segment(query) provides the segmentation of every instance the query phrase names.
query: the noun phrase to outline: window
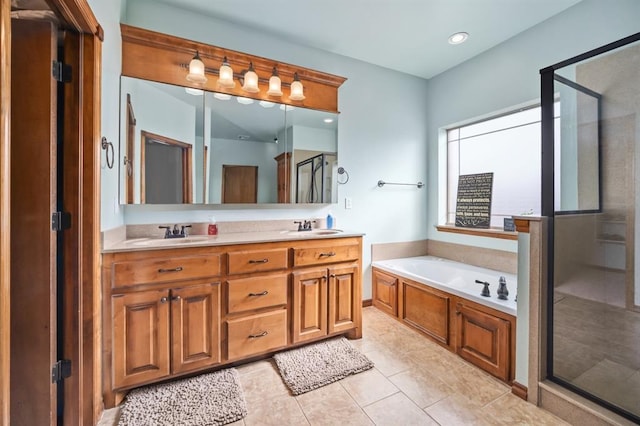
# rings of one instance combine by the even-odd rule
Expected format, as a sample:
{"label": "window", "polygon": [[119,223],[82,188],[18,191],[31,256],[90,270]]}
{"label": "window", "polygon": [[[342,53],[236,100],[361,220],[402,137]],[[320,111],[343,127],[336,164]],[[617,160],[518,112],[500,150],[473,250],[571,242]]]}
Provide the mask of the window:
{"label": "window", "polygon": [[491,227],[503,227],[503,218],[524,213],[541,214],[541,108],[537,106],[447,130],[447,224],[455,224],[455,217],[458,177],[462,175],[493,172],[493,183],[491,213]]}

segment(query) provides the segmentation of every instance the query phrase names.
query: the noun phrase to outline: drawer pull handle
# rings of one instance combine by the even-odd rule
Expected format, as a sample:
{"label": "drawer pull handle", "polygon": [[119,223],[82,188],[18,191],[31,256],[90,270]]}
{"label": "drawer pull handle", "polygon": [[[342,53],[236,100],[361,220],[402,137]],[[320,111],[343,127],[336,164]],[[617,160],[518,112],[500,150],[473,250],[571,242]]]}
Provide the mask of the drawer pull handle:
{"label": "drawer pull handle", "polygon": [[248,296],[253,297],[264,296],[268,294],[268,291],[264,290],[266,291],[264,291],[260,293],[249,293]]}
{"label": "drawer pull handle", "polygon": [[325,257],[332,257],[336,255],[336,253],[332,251],[333,252],[324,253],[320,253],[320,258]]}
{"label": "drawer pull handle", "polygon": [[248,336],[251,339],[259,338],[264,337],[268,335],[268,331],[265,331],[259,334],[252,334]]}
{"label": "drawer pull handle", "polygon": [[183,270],[183,267],[179,266],[179,267],[168,269],[162,269],[164,268],[158,269],[159,274],[160,273],[177,272],[179,272]]}
{"label": "drawer pull handle", "polygon": [[252,264],[263,264],[268,263],[268,259],[266,257],[265,259],[255,260],[249,260],[249,263]]}

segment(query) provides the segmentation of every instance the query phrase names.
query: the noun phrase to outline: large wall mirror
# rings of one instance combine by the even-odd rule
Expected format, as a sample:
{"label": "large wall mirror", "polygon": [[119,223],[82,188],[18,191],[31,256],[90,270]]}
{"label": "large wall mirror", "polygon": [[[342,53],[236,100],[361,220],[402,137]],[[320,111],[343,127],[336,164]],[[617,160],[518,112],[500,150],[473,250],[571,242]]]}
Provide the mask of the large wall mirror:
{"label": "large wall mirror", "polygon": [[337,203],[337,114],[210,92],[122,76],[121,81],[120,141],[120,200],[122,204],[174,204],[193,203],[216,204]]}

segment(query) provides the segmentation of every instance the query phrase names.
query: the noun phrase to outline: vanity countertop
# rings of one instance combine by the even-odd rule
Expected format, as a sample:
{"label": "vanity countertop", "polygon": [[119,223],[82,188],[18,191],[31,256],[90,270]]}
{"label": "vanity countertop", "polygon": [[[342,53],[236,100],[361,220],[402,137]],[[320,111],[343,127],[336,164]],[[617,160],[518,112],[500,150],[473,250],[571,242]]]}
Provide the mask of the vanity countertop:
{"label": "vanity countertop", "polygon": [[171,249],[186,247],[194,247],[257,243],[287,241],[356,237],[363,236],[365,233],[331,229],[314,229],[310,231],[293,231],[289,230],[279,231],[235,232],[220,234],[214,236],[204,235],[191,235],[185,238],[171,238],[167,239],[154,237],[124,239],[104,246],[101,253],[150,250]]}

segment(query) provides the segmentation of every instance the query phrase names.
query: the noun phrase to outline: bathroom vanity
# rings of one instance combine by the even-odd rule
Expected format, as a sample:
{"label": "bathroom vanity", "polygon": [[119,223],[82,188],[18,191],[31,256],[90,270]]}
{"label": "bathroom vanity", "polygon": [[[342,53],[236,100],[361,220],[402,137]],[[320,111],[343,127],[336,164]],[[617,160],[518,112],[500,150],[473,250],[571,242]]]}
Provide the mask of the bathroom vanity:
{"label": "bathroom vanity", "polygon": [[129,388],[264,357],[289,347],[338,335],[359,339],[362,334],[361,258],[362,234],[335,234],[284,232],[256,232],[173,240],[139,240],[125,241],[103,252],[103,323],[104,357],[103,394],[106,407],[112,407],[120,401]]}

